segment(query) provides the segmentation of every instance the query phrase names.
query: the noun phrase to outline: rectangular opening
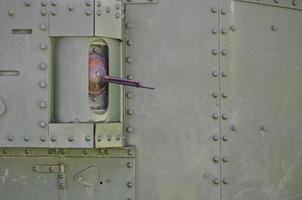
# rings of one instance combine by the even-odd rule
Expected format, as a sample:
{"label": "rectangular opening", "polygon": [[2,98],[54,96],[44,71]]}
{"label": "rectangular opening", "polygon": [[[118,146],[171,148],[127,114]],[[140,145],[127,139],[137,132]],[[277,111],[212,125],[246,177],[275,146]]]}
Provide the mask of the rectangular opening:
{"label": "rectangular opening", "polygon": [[20,75],[20,71],[14,70],[0,70],[0,76],[19,76]]}
{"label": "rectangular opening", "polygon": [[32,34],[32,29],[12,29],[11,32],[13,34]]}

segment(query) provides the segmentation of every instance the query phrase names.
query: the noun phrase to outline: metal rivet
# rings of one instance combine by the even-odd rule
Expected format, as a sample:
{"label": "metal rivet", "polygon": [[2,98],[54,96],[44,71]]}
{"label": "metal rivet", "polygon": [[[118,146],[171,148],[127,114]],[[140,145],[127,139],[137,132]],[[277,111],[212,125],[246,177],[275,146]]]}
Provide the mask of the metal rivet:
{"label": "metal rivet", "polygon": [[264,132],[268,131],[268,126],[264,125],[262,125],[261,128],[262,131]]}
{"label": "metal rivet", "polygon": [[84,150],[83,153],[84,155],[88,155],[88,151],[86,150]]}
{"label": "metal rivet", "polygon": [[101,1],[97,1],[97,7],[101,7],[102,6],[102,2]]}
{"label": "metal rivet", "polygon": [[42,2],[41,0],[41,6],[43,6],[43,7],[47,6],[47,1],[43,0]]}
{"label": "metal rivet", "polygon": [[228,94],[226,93],[222,93],[222,97],[224,98],[228,98]]}
{"label": "metal rivet", "polygon": [[28,142],[29,140],[30,142],[30,137],[29,136],[25,136],[24,139],[24,141]]}
{"label": "metal rivet", "polygon": [[216,186],[217,185],[220,183],[219,179],[215,178],[214,180],[213,178],[213,182]]}
{"label": "metal rivet", "polygon": [[8,141],[13,141],[14,137],[13,139],[13,136],[9,136],[7,137]]}
{"label": "metal rivet", "polygon": [[117,10],[120,9],[120,5],[121,4],[117,3],[116,2],[115,7]]}
{"label": "metal rivet", "polygon": [[85,12],[86,16],[89,16],[93,13],[89,10],[86,10]]}
{"label": "metal rivet", "polygon": [[128,29],[132,29],[133,27],[131,23],[126,23],[126,28]]}
{"label": "metal rivet", "polygon": [[29,149],[26,149],[24,150],[25,154],[30,154],[31,153]]}
{"label": "metal rivet", "polygon": [[73,137],[75,136],[69,136],[68,139],[69,142],[73,142],[75,138]]}
{"label": "metal rivet", "polygon": [[42,50],[46,50],[47,48],[47,44],[45,43],[41,43],[40,46],[41,51]]}
{"label": "metal rivet", "polygon": [[224,56],[228,55],[227,54],[227,51],[225,50],[221,50],[221,54]]}
{"label": "metal rivet", "polygon": [[227,73],[223,71],[224,72],[221,72],[222,77],[227,77]]}
{"label": "metal rivet", "polygon": [[128,133],[133,133],[134,132],[134,128],[130,127],[127,127],[126,130]]}
{"label": "metal rivet", "polygon": [[130,109],[128,109],[127,112],[128,115],[133,115],[134,113],[134,111]]}
{"label": "metal rivet", "polygon": [[212,74],[213,77],[217,77],[219,74],[217,71],[213,71]]}
{"label": "metal rivet", "polygon": [[47,103],[44,101],[40,101],[39,105],[41,109],[42,107],[43,109],[47,107]]}
{"label": "metal rivet", "polygon": [[118,20],[120,17],[120,13],[116,13],[115,16]]}
{"label": "metal rivet", "polygon": [[105,9],[107,13],[110,13],[111,12],[111,8],[110,7],[106,7],[106,9]]}
{"label": "metal rivet", "polygon": [[211,176],[207,173],[206,173],[202,175],[204,176],[203,177],[207,179],[208,178]]}
{"label": "metal rivet", "polygon": [[227,34],[227,30],[226,29],[222,29],[221,32],[223,35]]}
{"label": "metal rivet", "polygon": [[230,160],[226,157],[223,157],[222,160],[224,162],[228,162]]}
{"label": "metal rivet", "polygon": [[211,138],[215,141],[218,141],[219,140],[219,136],[217,135],[215,135]]}
{"label": "metal rivet", "polygon": [[228,184],[229,183],[228,179],[224,178],[226,179],[223,179],[223,184]]}
{"label": "metal rivet", "polygon": [[212,95],[213,98],[217,98],[218,97],[218,93],[217,92],[213,92]]}
{"label": "metal rivet", "polygon": [[53,167],[49,167],[49,172],[53,172],[54,170],[54,168]]}
{"label": "metal rivet", "polygon": [[15,14],[13,10],[9,10],[8,13],[9,16],[14,16]]}
{"label": "metal rivet", "polygon": [[45,88],[47,85],[48,84],[44,81],[41,81],[40,80],[39,85],[41,88]]}
{"label": "metal rivet", "polygon": [[216,7],[212,7],[211,10],[212,13],[216,13],[217,12],[217,8]]}
{"label": "metal rivet", "polygon": [[133,153],[131,150],[128,150],[128,154],[130,157]]}
{"label": "metal rivet", "polygon": [[212,162],[218,163],[220,159],[218,159],[220,158],[216,156],[215,157],[214,156],[212,160],[214,161]]}
{"label": "metal rivet", "polygon": [[55,11],[51,11],[51,15],[54,16],[56,16],[57,12]]}
{"label": "metal rivet", "polygon": [[29,7],[30,5],[31,7],[31,2],[30,1],[26,1],[24,2],[25,6]]}
{"label": "metal rivet", "polygon": [[47,68],[47,64],[45,63],[41,63],[39,66],[40,69],[45,70]]}
{"label": "metal rivet", "polygon": [[134,98],[134,94],[131,92],[127,92],[126,95],[127,98]]}
{"label": "metal rivet", "polygon": [[297,6],[297,1],[295,0],[293,0],[292,3],[293,6]]}
{"label": "metal rivet", "polygon": [[34,172],[37,172],[38,171],[38,167],[36,166],[34,166],[33,169]]}
{"label": "metal rivet", "polygon": [[112,136],[110,135],[107,136],[107,141],[111,141],[112,140]]}
{"label": "metal rivet", "polygon": [[231,128],[232,131],[237,131],[238,127],[236,125],[232,125]]}
{"label": "metal rivet", "polygon": [[3,154],[8,154],[8,150],[6,149],[4,149],[2,150]]}
{"label": "metal rivet", "polygon": [[90,135],[87,135],[85,138],[86,143],[87,142],[91,141],[91,139]]}
{"label": "metal rivet", "polygon": [[232,25],[231,24],[230,29],[233,33],[234,32],[236,31],[236,27]]}
{"label": "metal rivet", "polygon": [[126,60],[127,63],[133,63],[134,60],[133,57],[127,57]]}
{"label": "metal rivet", "polygon": [[130,80],[134,79],[133,78],[131,75],[127,75],[127,79]]}
{"label": "metal rivet", "polygon": [[274,0],[274,3],[278,4],[279,2],[279,0]]}
{"label": "metal rivet", "polygon": [[213,113],[212,118],[216,120],[216,118],[217,120],[219,116],[218,115],[218,114],[214,114]]}
{"label": "metal rivet", "polygon": [[52,6],[56,6],[57,4],[58,3],[54,0],[52,0],[51,4]]}
{"label": "metal rivet", "polygon": [[222,137],[223,141],[228,141],[230,139],[226,136],[224,136]]}
{"label": "metal rivet", "polygon": [[275,26],[277,25],[272,25],[271,28],[272,31],[277,31],[279,29]]}
{"label": "metal rivet", "polygon": [[56,136],[52,136],[51,139],[52,142],[56,142],[57,141],[57,137]]}
{"label": "metal rivet", "polygon": [[97,16],[101,16],[102,15],[102,11],[101,10],[97,10],[96,12]]}
{"label": "metal rivet", "polygon": [[128,162],[127,165],[128,168],[132,168],[133,164],[132,166],[132,163]]}
{"label": "metal rivet", "polygon": [[217,55],[218,53],[218,51],[216,50],[212,50],[212,55]]}
{"label": "metal rivet", "polygon": [[218,33],[217,29],[212,29],[211,33],[212,31],[212,34],[217,34]]}
{"label": "metal rivet", "polygon": [[221,13],[222,15],[226,15],[227,11],[223,9],[221,9]]}
{"label": "metal rivet", "polygon": [[127,184],[128,188],[132,188],[133,186],[132,182],[128,182]]}
{"label": "metal rivet", "polygon": [[69,5],[68,8],[69,11],[73,11],[74,9],[75,8],[71,5]]}
{"label": "metal rivet", "polygon": [[44,121],[41,121],[40,120],[39,125],[41,128],[45,128],[47,125],[48,124]]}
{"label": "metal rivet", "polygon": [[85,2],[86,6],[91,6],[91,1],[90,0],[86,0]]}
{"label": "metal rivet", "polygon": [[116,135],[116,140],[119,141],[120,141],[121,137],[120,135]]}
{"label": "metal rivet", "polygon": [[40,136],[40,140],[41,142],[45,142],[47,138],[46,136]]}
{"label": "metal rivet", "polygon": [[132,44],[133,44],[131,40],[127,40],[127,44],[128,46],[132,46]]}
{"label": "metal rivet", "polygon": [[40,26],[40,30],[45,31],[47,29],[47,25],[45,24],[40,24],[39,28]]}
{"label": "metal rivet", "polygon": [[100,142],[101,142],[102,138],[101,136],[97,136],[97,141]]}

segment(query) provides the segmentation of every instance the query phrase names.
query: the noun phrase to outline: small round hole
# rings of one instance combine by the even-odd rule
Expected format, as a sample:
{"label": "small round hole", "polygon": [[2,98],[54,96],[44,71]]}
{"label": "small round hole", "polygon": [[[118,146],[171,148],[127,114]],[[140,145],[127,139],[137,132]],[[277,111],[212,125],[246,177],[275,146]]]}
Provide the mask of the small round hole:
{"label": "small round hole", "polygon": [[100,181],[100,185],[104,184],[102,183],[104,182]]}

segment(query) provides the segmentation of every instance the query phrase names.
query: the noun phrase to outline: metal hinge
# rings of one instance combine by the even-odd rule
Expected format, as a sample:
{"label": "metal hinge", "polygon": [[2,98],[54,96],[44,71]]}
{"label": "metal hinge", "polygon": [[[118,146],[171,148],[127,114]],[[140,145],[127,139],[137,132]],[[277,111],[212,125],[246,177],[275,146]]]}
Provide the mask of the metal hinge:
{"label": "metal hinge", "polygon": [[64,168],[64,164],[58,164],[60,165],[55,165],[47,166],[43,165],[41,166],[35,165],[37,166],[33,166],[33,172],[36,173],[54,173],[58,174],[58,189],[65,189],[66,183],[66,178]]}

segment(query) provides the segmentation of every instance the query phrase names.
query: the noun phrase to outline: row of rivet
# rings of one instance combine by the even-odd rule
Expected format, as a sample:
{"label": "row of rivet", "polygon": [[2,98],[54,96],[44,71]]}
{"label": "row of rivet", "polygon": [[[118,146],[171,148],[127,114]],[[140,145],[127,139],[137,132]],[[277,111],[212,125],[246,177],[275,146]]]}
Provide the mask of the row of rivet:
{"label": "row of rivet", "polygon": [[[47,67],[48,67],[47,63],[41,62],[38,67],[41,71],[45,71],[47,74]],[[42,41],[39,45],[40,50],[43,52],[47,50],[48,48],[48,44],[43,42]],[[39,107],[42,109],[46,109],[47,107],[47,102],[43,100],[42,99],[39,103]],[[43,32],[45,32],[47,29],[47,23],[42,23],[39,25],[39,29]],[[45,89],[47,86],[47,82],[43,80],[39,81],[39,86],[41,89]],[[47,122],[43,120],[39,122],[39,126],[42,128],[46,128],[47,126]],[[45,136],[41,136],[40,139],[41,142],[43,142],[47,141],[47,137]],[[25,142],[29,142],[30,141],[30,137],[29,136],[25,136],[24,139]],[[47,14],[47,11],[45,10],[41,10],[41,14],[44,16],[48,15]],[[48,4],[47,3],[46,1],[41,1],[41,6],[44,7]],[[29,5],[32,3],[29,1],[25,1],[25,4]],[[47,39],[48,41],[48,36]]]}
{"label": "row of rivet", "polygon": [[[106,139],[107,139],[108,142],[112,141],[114,139],[117,141],[123,140],[126,138],[124,136],[116,135],[114,138],[112,135],[108,135]],[[97,141],[100,142],[102,141],[102,136],[97,136]]]}
{"label": "row of rivet", "polygon": [[[47,152],[47,154],[51,155],[53,154],[60,155],[66,155],[67,151],[66,149],[49,149]],[[110,153],[108,149],[100,149],[99,152],[100,155],[110,155]],[[24,153],[28,155],[30,154],[32,155],[36,153],[34,150],[30,149],[24,149]],[[132,162],[127,162],[126,165],[127,168],[133,168],[133,166]],[[2,154],[9,154],[9,150],[5,148],[3,149],[2,150]],[[89,150],[85,149],[81,152],[85,155],[89,155]],[[127,152],[127,156],[132,156],[133,154],[132,150],[128,150]]]}
{"label": "row of rivet", "polygon": [[[126,55],[125,62],[127,67],[128,66],[134,62],[134,58],[130,56],[127,55],[127,49],[134,45],[133,44],[132,40],[128,39],[126,39],[125,47],[126,53],[127,57]],[[127,91],[126,93],[126,97],[127,99],[131,99],[134,98],[134,94],[133,92]],[[131,30],[133,27],[132,23],[128,22],[125,25],[125,27],[126,31]],[[128,133],[132,133],[134,132],[134,128],[128,125],[126,127],[126,132]],[[126,112],[127,115],[130,116],[134,115],[134,110],[132,109],[127,109]],[[128,74],[127,76],[126,74],[126,78],[130,80],[133,79],[132,75]]]}
{"label": "row of rivet", "polygon": [[[292,6],[298,6],[298,4],[297,0],[292,0],[291,3]],[[280,3],[280,0],[272,0],[273,3],[278,4]],[[256,1],[260,2],[263,0],[258,0]]]}

